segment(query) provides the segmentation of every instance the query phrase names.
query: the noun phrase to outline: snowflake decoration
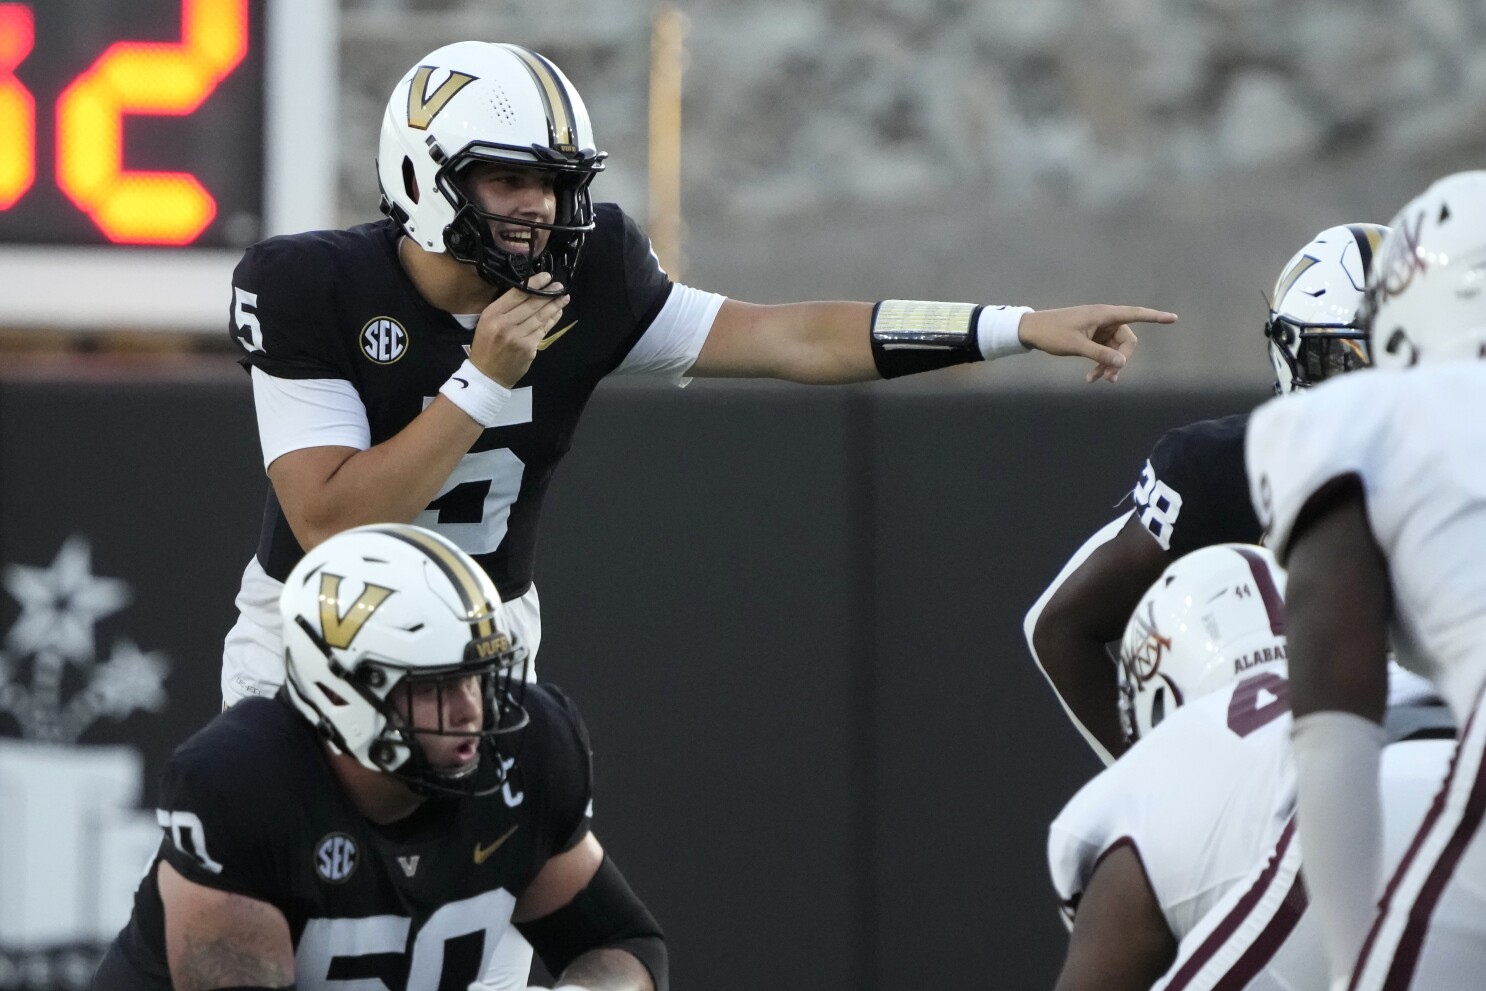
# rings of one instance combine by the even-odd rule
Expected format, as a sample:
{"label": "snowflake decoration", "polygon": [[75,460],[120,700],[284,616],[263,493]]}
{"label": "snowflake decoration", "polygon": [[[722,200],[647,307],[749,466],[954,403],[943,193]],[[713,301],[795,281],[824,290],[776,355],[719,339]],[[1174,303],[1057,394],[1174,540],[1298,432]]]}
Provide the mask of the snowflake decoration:
{"label": "snowflake decoration", "polygon": [[[0,574],[0,581],[23,610],[5,637],[6,651],[0,652],[0,710],[16,718],[23,737],[54,742],[74,742],[99,718],[123,719],[135,711],[160,712],[168,702],[162,685],[169,672],[169,660],[160,652],[144,652],[128,639],[113,643],[106,660],[98,661],[95,626],[102,619],[123,609],[133,598],[127,581],[92,574],[91,547],[84,536],[74,534],[65,541],[49,568],[10,564]],[[87,684],[64,699],[63,681],[69,665],[87,676]],[[19,682],[23,659],[30,658],[30,684]]]}

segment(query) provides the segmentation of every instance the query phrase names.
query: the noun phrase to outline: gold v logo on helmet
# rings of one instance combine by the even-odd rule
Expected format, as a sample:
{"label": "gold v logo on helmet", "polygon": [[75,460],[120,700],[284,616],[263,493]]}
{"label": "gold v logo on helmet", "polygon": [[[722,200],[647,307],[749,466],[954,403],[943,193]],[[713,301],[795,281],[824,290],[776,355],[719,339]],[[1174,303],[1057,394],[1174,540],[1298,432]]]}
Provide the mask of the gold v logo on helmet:
{"label": "gold v logo on helmet", "polygon": [[322,635],[326,643],[332,647],[347,649],[369,618],[392,593],[393,589],[367,584],[355,602],[351,604],[344,615],[338,614],[339,590],[342,577],[322,572],[320,592],[320,614]]}
{"label": "gold v logo on helmet", "polygon": [[415,73],[409,87],[407,113],[409,126],[422,130],[427,130],[432,121],[458,92],[478,77],[452,70],[449,75],[430,96],[427,92],[428,82],[434,70],[433,66],[419,66]]}

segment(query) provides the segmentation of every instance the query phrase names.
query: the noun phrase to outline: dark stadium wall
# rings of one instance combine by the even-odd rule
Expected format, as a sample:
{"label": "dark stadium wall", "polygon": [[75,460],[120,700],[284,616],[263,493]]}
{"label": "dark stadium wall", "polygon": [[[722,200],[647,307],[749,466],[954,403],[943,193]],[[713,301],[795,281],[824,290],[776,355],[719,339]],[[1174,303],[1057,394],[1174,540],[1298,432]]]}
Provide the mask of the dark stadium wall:
{"label": "dark stadium wall", "polygon": [[[600,389],[548,499],[538,573],[545,619],[540,671],[578,699],[595,737],[597,832],[669,931],[676,985],[742,990],[799,985],[877,989],[979,982],[1018,988],[1051,987],[1064,944],[1042,852],[1048,820],[1096,766],[1022,648],[1021,614],[1085,535],[1115,515],[1149,447],[1165,427],[1250,407],[1261,395],[935,392],[892,386],[828,390],[699,382],[684,392],[635,385]],[[169,750],[217,710],[220,639],[236,614],[231,601],[257,536],[264,482],[246,381],[217,382],[0,381],[0,791],[38,787],[60,752],[99,761],[124,754],[107,808],[57,797],[93,825],[63,837],[77,847],[142,856],[154,842],[154,781]],[[39,889],[0,885],[0,990],[85,987],[86,961],[110,935],[98,920],[97,876],[77,867]],[[0,868],[50,854],[59,841],[0,804]],[[52,627],[38,621],[41,579],[57,591]],[[45,634],[77,627],[95,634],[86,645]],[[119,688],[120,672],[139,674],[144,687]],[[49,926],[34,920],[37,902],[51,905]]]}

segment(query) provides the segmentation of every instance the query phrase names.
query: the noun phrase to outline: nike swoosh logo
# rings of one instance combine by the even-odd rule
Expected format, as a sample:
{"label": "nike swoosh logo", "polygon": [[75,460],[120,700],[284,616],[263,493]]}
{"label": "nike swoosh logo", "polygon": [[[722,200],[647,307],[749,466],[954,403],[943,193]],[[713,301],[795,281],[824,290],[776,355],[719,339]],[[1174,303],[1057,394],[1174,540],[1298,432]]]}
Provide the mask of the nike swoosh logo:
{"label": "nike swoosh logo", "polygon": [[575,320],[569,324],[550,334],[543,338],[537,345],[537,350],[544,350],[560,338],[578,322]]}
{"label": "nike swoosh logo", "polygon": [[487,846],[475,845],[473,856],[474,863],[478,865],[483,864],[518,828],[520,824],[513,826],[505,833]]}
{"label": "nike swoosh logo", "polygon": [[451,376],[452,381],[458,382],[462,388],[468,388],[469,383],[461,377],[455,376]]}

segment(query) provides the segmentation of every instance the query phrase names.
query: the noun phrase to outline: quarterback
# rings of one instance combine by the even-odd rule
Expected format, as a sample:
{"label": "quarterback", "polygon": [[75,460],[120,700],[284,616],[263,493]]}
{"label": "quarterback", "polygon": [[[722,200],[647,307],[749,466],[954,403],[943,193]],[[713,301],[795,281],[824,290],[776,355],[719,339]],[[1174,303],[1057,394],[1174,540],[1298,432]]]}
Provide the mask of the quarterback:
{"label": "quarterback", "polygon": [[[1286,579],[1267,550],[1253,545],[1221,544],[1193,551],[1171,565],[1140,601],[1125,631],[1119,656],[1120,718],[1133,745],[1117,761],[1079,791],[1050,827],[1048,851],[1053,880],[1072,928],[1068,951],[1058,991],[1214,991],[1315,991],[1326,984],[1326,959],[1307,904],[1302,845],[1297,842],[1283,595]],[[1399,670],[1390,687],[1389,731],[1381,781],[1390,803],[1386,851],[1397,863],[1430,802],[1453,749],[1453,721],[1428,684]]]}
{"label": "quarterback", "polygon": [[253,384],[263,460],[271,483],[257,552],[243,573],[237,622],[226,638],[221,689],[227,702],[273,693],[282,679],[281,634],[274,604],[282,581],[303,552],[337,531],[376,521],[414,522],[452,539],[486,569],[509,606],[512,626],[535,656],[541,631],[533,571],[538,515],[549,483],[596,385],[608,375],[770,377],[808,383],[842,383],[888,378],[1033,350],[1091,359],[1090,381],[1115,379],[1136,345],[1131,322],[1170,323],[1175,315],[1140,307],[1093,305],[1050,310],[906,300],[755,305],[671,282],[641,229],[618,205],[592,202],[589,185],[604,166],[584,103],[564,74],[544,56],[517,45],[467,41],[437,49],[406,72],[386,104],[376,165],[386,219],[351,228],[272,238],[249,249],[233,276],[230,329]]}
{"label": "quarterback", "polygon": [[317,545],[294,567],[281,599],[288,678],[278,697],[250,699],[225,711],[177,750],[163,775],[158,816],[165,835],[157,858],[138,889],[133,916],[106,956],[92,985],[98,991],[203,991],[372,987],[421,991],[467,988],[479,978],[492,988],[525,988],[527,956],[496,950],[524,934],[566,991],[665,991],[668,959],[661,930],[591,833],[590,756],[586,728],[571,702],[554,688],[525,681],[525,650],[511,632],[498,593],[483,570],[445,538],[409,525],[382,524],[348,530]]}
{"label": "quarterback", "polygon": [[[1250,413],[1246,412],[1174,428],[1157,440],[1133,487],[1134,508],[1088,538],[1029,610],[1023,625],[1029,649],[1079,731],[1107,764],[1126,746],[1114,714],[1115,672],[1105,645],[1116,641],[1139,596],[1169,564],[1195,549],[1223,542],[1256,543],[1262,531],[1248,500],[1242,448]],[[1327,228],[1294,254],[1278,276],[1264,330],[1278,394],[1289,393],[1367,364],[1367,351],[1358,319],[1366,279],[1386,228],[1374,224],[1356,223]]]}
{"label": "quarterback", "polygon": [[[1486,171],[1453,174],[1436,182],[1396,214],[1368,282],[1366,318],[1375,370],[1329,383],[1296,400],[1267,404],[1252,416],[1246,451],[1251,497],[1276,554],[1289,568],[1290,655],[1300,838],[1307,851],[1307,881],[1330,962],[1333,987],[1449,990],[1480,987],[1486,968],[1486,765],[1486,720],[1479,708],[1486,683],[1486,346]],[[1432,681],[1462,726],[1458,748],[1437,798],[1403,861],[1384,886],[1381,827],[1392,797],[1377,792],[1389,642],[1401,664]]]}

